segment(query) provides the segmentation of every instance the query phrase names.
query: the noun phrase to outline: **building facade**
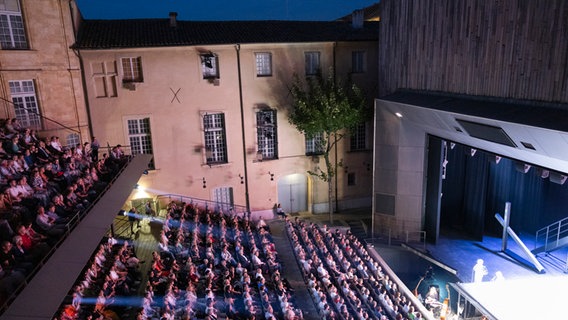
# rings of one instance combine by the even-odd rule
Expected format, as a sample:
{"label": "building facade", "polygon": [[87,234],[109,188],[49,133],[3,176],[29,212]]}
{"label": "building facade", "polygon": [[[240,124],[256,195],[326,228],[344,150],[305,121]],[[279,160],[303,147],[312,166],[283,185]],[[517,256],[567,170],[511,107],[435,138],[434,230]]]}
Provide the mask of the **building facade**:
{"label": "building facade", "polygon": [[[82,60],[93,133],[103,145],[113,146],[119,144],[135,153],[153,153],[155,168],[138,183],[151,194],[179,194],[226,204],[248,206],[252,212],[270,213],[277,202],[288,212],[327,212],[327,185],[306,173],[323,164],[313,141],[309,141],[288,122],[287,113],[292,100],[288,90],[294,75],[309,77],[321,72],[325,74],[335,67],[337,77],[345,80],[348,76],[367,93],[369,106],[377,89],[377,24],[372,22],[356,28],[349,22],[281,22],[260,21],[238,22],[196,22],[180,21],[173,12],[169,19],[94,21],[82,21],[76,48]],[[367,123],[341,141],[333,155],[334,161],[344,163],[335,184],[338,209],[370,206],[372,123]]]}
{"label": "building facade", "polygon": [[64,145],[73,146],[89,139],[88,121],[82,83],[79,59],[75,52],[70,48],[75,41],[75,22],[73,18],[77,9],[73,1],[57,0],[35,1],[31,0],[2,0],[0,4],[0,19],[2,19],[0,61],[0,119],[18,119],[21,125],[38,131],[40,137],[58,136]]}

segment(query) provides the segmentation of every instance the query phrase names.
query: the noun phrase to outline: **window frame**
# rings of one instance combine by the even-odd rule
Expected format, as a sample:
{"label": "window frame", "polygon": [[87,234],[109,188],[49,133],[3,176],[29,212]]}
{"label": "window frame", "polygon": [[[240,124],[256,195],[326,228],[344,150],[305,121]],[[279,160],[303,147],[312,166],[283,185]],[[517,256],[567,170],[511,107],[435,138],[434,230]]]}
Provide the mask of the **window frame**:
{"label": "window frame", "polygon": [[[20,1],[18,0],[14,0],[13,3],[17,4],[16,12],[8,9],[0,10],[0,46],[2,50],[25,50],[29,49],[29,45],[24,20],[22,13]],[[4,6],[6,6],[6,0],[0,0],[0,1],[4,2]]]}
{"label": "window frame", "polygon": [[259,161],[261,156],[261,160],[273,160],[278,159],[278,137],[277,112],[275,109],[263,108],[256,111],[257,140],[257,157]]}
{"label": "window frame", "polygon": [[204,142],[204,153],[205,163],[208,165],[216,165],[228,163],[228,153],[227,144],[226,127],[225,114],[222,112],[216,112],[214,113],[204,113],[202,116],[203,136]]}
{"label": "window frame", "polygon": [[[127,135],[128,141],[130,146],[130,150],[132,155],[141,154],[153,154],[153,146],[152,137],[151,120],[149,116],[138,116],[136,117],[129,117],[125,119],[125,128]],[[146,140],[143,138],[147,138]]]}
{"label": "window frame", "polygon": [[321,52],[319,51],[306,51],[305,53],[304,51],[305,65],[305,74],[307,77],[312,76],[316,76],[321,74]]}
{"label": "window frame", "polygon": [[368,145],[367,122],[358,125],[351,131],[350,136],[350,151],[363,151],[368,150]]}
{"label": "window frame", "polygon": [[204,80],[212,80],[220,78],[219,65],[219,60],[217,55],[212,53],[205,53],[200,55],[200,61],[202,72],[202,76]]}
{"label": "window frame", "polygon": [[121,57],[120,62],[122,74],[122,83],[140,83],[144,82],[142,63],[142,60],[140,56],[135,57]]}
{"label": "window frame", "polygon": [[[324,154],[325,149],[324,146],[324,136],[323,132],[319,132],[321,133],[316,133],[313,137],[309,138],[306,134],[305,137],[305,155],[309,156],[320,155]],[[318,141],[319,143],[319,150],[318,147]]]}
{"label": "window frame", "polygon": [[351,72],[354,73],[365,73],[366,71],[366,51],[362,50],[354,50],[356,51],[352,51]]}
{"label": "window frame", "polygon": [[272,77],[273,75],[272,53],[270,52],[255,52],[255,60],[256,76],[259,77]]}
{"label": "window frame", "polygon": [[9,83],[10,96],[11,96],[14,109],[15,118],[17,118],[24,127],[32,128],[41,130],[43,128],[42,123],[42,119],[38,102],[35,81],[31,79],[27,79],[25,80],[10,80]]}

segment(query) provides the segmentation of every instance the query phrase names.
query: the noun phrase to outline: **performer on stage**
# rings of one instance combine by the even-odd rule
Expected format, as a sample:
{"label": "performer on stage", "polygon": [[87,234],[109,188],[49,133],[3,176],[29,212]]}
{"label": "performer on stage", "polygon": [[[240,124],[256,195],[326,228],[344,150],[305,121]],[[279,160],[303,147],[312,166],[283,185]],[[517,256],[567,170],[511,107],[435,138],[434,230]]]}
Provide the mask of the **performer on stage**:
{"label": "performer on stage", "polygon": [[435,309],[442,306],[442,304],[439,299],[439,292],[437,287],[435,286],[431,286],[428,292],[425,297],[424,303],[427,309]]}
{"label": "performer on stage", "polygon": [[488,274],[488,270],[484,264],[484,260],[482,259],[478,259],[475,266],[473,268],[473,278],[475,283],[478,283],[483,281],[483,277]]}

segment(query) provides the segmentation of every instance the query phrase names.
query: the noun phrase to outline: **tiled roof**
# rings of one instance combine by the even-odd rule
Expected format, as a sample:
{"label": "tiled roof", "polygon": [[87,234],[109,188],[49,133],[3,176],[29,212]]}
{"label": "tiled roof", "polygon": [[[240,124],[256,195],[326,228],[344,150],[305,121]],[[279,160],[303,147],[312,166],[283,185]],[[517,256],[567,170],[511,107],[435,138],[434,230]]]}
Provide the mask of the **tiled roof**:
{"label": "tiled roof", "polygon": [[265,43],[283,43],[341,41],[378,41],[378,22],[365,22],[362,29],[354,29],[350,22],[331,21],[177,21],[177,27],[170,27],[170,19],[131,19],[129,20],[86,20],[82,21],[74,48],[83,49],[101,49],[147,47],[182,46],[228,44]]}

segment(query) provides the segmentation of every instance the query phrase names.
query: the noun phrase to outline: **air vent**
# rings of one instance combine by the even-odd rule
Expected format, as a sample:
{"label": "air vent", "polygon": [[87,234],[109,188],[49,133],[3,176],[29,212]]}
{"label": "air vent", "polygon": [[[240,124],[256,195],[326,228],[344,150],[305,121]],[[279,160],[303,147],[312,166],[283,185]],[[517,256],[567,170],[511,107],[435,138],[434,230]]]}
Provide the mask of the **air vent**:
{"label": "air vent", "polygon": [[536,149],[531,143],[521,141],[521,143],[525,148],[533,150],[537,150]]}

